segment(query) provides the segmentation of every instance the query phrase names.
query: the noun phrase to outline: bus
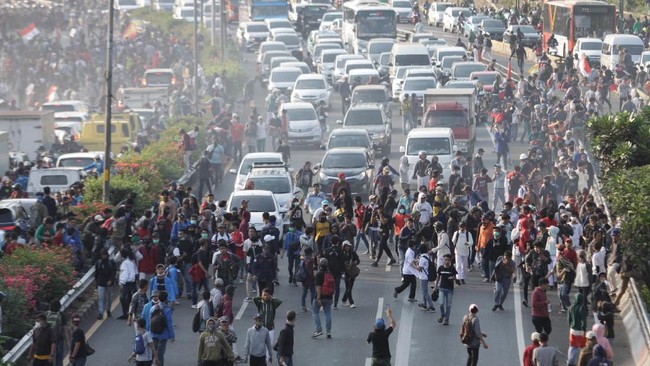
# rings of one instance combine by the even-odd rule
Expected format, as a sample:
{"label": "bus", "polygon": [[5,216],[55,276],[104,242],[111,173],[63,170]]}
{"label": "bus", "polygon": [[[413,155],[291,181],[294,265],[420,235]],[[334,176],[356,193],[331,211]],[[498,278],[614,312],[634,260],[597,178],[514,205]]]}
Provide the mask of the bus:
{"label": "bus", "polygon": [[372,1],[357,0],[343,3],[343,15],[342,36],[347,48],[357,54],[364,54],[369,40],[375,38],[390,38],[395,39],[397,27],[395,11],[387,4],[376,1]]}
{"label": "bus", "polygon": [[248,0],[248,10],[251,21],[262,21],[265,19],[287,19],[289,7],[287,0]]}
{"label": "bus", "polygon": [[556,0],[544,2],[542,15],[543,21],[543,31],[544,47],[552,34],[558,42],[558,56],[565,57],[572,54],[573,49],[577,39],[584,37],[590,37],[603,39],[605,35],[616,33],[615,29],[616,25],[616,6],[603,1],[591,0]]}

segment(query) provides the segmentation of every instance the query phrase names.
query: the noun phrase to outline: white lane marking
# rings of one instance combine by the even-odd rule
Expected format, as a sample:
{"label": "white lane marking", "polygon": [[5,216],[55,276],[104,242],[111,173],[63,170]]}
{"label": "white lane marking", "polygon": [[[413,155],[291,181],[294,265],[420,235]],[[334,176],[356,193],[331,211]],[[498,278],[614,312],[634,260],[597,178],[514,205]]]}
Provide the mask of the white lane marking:
{"label": "white lane marking", "polygon": [[371,366],[372,364],[372,358],[366,358],[365,362],[365,366]]}
{"label": "white lane marking", "polygon": [[396,348],[396,357],[395,366],[408,366],[409,362],[411,346],[411,340],[414,317],[415,312],[413,304],[408,303],[404,305],[400,319],[398,338]]}
{"label": "white lane marking", "polygon": [[521,301],[520,290],[518,283],[513,285],[514,289],[513,293],[515,316],[515,322],[517,342],[517,348],[520,360],[524,359],[523,358],[523,352],[526,345],[525,343],[523,326],[522,309]]}
{"label": "white lane marking", "polygon": [[385,272],[390,272],[392,266],[387,264],[385,268]]}
{"label": "white lane marking", "polygon": [[[85,334],[87,340],[90,340],[91,338],[94,334],[105,321],[109,319],[106,315],[102,320],[96,320],[91,327]],[[110,307],[111,312],[114,312],[120,303],[119,295],[111,304]],[[71,365],[69,358],[69,355],[65,357],[63,361],[63,365]]]}
{"label": "white lane marking", "polygon": [[495,148],[496,148],[496,143],[494,135],[492,134],[490,130],[490,126],[488,124],[484,124],[485,128],[486,129]]}
{"label": "white lane marking", "polygon": [[378,298],[378,303],[376,315],[375,319],[378,319],[383,317],[384,298],[383,297],[379,297],[381,298]]}
{"label": "white lane marking", "polygon": [[236,316],[235,317],[236,320],[240,320],[242,318],[249,303],[250,302],[243,302],[243,303],[238,312]]}

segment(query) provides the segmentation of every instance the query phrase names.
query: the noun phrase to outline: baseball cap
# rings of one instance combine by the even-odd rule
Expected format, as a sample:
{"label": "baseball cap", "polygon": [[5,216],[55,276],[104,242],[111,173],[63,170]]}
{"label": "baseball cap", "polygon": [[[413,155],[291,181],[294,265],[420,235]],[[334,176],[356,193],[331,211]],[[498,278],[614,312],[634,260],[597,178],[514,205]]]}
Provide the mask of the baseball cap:
{"label": "baseball cap", "polygon": [[228,316],[221,316],[223,317],[219,318],[220,322],[229,322],[230,320]]}
{"label": "baseball cap", "polygon": [[497,168],[501,168],[501,165],[499,164],[495,164],[494,167]]}
{"label": "baseball cap", "polygon": [[326,200],[324,200],[320,203],[324,206],[329,206],[330,204],[330,202],[329,201],[325,199]]}
{"label": "baseball cap", "polygon": [[101,215],[97,215],[94,217],[94,221],[101,221],[101,222],[105,221],[103,216]]}
{"label": "baseball cap", "polygon": [[479,309],[478,305],[474,304],[472,304],[469,306],[469,310],[471,313],[473,309],[476,309],[477,312]]}
{"label": "baseball cap", "polygon": [[256,314],[255,314],[253,318],[255,320],[264,318],[258,313]]}
{"label": "baseball cap", "polygon": [[597,338],[596,333],[592,331],[588,331],[586,334],[586,338],[588,339],[592,339]]}
{"label": "baseball cap", "polygon": [[342,246],[347,246],[345,245],[350,246],[351,246],[351,245],[350,241],[346,240],[344,242],[343,240]]}
{"label": "baseball cap", "polygon": [[219,278],[216,278],[214,282],[215,286],[223,286],[224,284],[224,283],[223,279]]}
{"label": "baseball cap", "polygon": [[375,328],[380,329],[384,329],[385,327],[385,323],[383,319],[381,318],[377,318],[375,324]]}
{"label": "baseball cap", "polygon": [[266,234],[268,235],[263,236],[265,237],[263,238],[265,242],[268,242],[274,240],[275,238],[274,236],[270,235]]}
{"label": "baseball cap", "polygon": [[527,154],[523,153],[521,154],[520,154],[519,158],[520,160],[524,160],[528,159],[528,158]]}
{"label": "baseball cap", "polygon": [[158,297],[159,295],[159,291],[157,290],[153,290],[151,296],[151,297],[155,297],[153,296]]}
{"label": "baseball cap", "polygon": [[531,335],[531,341],[535,341],[539,342],[541,334],[537,332],[533,332]]}

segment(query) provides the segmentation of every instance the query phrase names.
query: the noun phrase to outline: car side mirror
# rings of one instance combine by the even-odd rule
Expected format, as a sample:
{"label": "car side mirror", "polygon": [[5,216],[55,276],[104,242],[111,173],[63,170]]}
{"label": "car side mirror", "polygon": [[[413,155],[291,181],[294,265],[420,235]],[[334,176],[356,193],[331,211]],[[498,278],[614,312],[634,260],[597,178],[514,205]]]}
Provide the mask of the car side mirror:
{"label": "car side mirror", "polygon": [[230,169],[229,172],[231,174],[236,174],[236,170],[234,169]]}
{"label": "car side mirror", "polygon": [[326,150],[326,146],[324,145],[320,145],[320,149],[322,150]]}
{"label": "car side mirror", "polygon": [[343,124],[343,121],[342,120],[338,120],[337,119],[336,124],[341,125]]}
{"label": "car side mirror", "polygon": [[401,153],[405,153],[405,147],[403,146],[399,146],[399,152]]}
{"label": "car side mirror", "polygon": [[289,210],[285,207],[280,207],[279,209],[279,213],[282,214],[286,214],[288,211]]}

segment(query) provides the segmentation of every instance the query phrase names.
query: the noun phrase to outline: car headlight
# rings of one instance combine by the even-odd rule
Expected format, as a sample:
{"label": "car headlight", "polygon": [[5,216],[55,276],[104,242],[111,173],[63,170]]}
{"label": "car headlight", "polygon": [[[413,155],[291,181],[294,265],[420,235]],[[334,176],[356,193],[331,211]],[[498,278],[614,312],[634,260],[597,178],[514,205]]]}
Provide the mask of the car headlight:
{"label": "car headlight", "polygon": [[351,179],[359,180],[363,180],[365,176],[365,173],[363,172],[361,173],[360,173],[356,175],[351,177]]}
{"label": "car headlight", "polygon": [[319,179],[323,181],[329,180],[328,179],[329,177],[323,173],[321,172],[319,172]]}

